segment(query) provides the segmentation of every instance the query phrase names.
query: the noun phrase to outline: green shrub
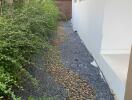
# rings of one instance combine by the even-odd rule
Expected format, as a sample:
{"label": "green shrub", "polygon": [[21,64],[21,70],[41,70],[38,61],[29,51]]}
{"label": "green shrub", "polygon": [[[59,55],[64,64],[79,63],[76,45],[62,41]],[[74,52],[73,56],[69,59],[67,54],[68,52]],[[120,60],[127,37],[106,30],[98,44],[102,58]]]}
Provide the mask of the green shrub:
{"label": "green shrub", "polygon": [[[0,17],[0,97],[3,98],[1,97],[6,98],[4,97],[10,98],[17,99],[13,91],[14,86],[20,89],[24,89],[23,84],[27,81],[31,81],[31,84],[35,87],[37,87],[38,81],[29,73],[27,69],[28,69],[26,65],[32,64],[32,57],[36,54],[40,52],[40,50],[46,49],[50,47],[49,43],[48,42],[50,38],[54,35],[57,25],[58,14],[58,10],[54,4],[55,3],[51,0],[32,0],[28,3],[23,2],[23,0],[15,0],[14,2],[14,6],[13,15],[9,16],[8,14],[4,13],[4,15]],[[5,5],[5,9],[7,9],[7,5]]]}
{"label": "green shrub", "polygon": [[[17,86],[16,81],[14,81],[13,77],[8,73],[4,71],[4,70],[1,66],[0,68],[0,95],[1,99],[5,96],[12,96],[10,97],[16,98],[14,94],[11,90],[12,86],[10,85],[13,84]],[[5,95],[5,94],[6,94],[7,95]]]}

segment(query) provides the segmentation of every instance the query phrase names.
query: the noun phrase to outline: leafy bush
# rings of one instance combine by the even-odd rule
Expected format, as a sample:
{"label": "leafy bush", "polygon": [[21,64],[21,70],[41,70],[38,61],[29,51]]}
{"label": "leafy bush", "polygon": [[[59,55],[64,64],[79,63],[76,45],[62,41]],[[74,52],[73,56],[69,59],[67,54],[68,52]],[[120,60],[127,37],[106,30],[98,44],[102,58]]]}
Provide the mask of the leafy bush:
{"label": "leafy bush", "polygon": [[[16,98],[14,94],[11,90],[12,86],[10,84],[18,85],[16,83],[16,81],[14,81],[13,77],[8,73],[4,71],[4,68],[3,70],[1,66],[0,68],[0,92],[1,98],[6,97],[8,98],[8,96],[13,96],[11,97]],[[6,95],[5,96],[5,94],[6,94]]]}
{"label": "leafy bush", "polygon": [[[9,16],[8,14],[4,13],[4,15],[0,17],[0,97],[3,98],[10,98],[17,99],[13,91],[13,87],[16,87],[20,89],[24,89],[22,84],[26,81],[31,81],[32,85],[36,87],[38,83],[36,79],[29,73],[26,67],[31,64],[33,63],[31,59],[32,59],[33,55],[39,53],[40,50],[46,49],[50,47],[49,42],[48,44],[49,39],[53,36],[53,34],[56,29],[57,25],[58,11],[52,0],[29,0],[29,3],[25,3],[24,0],[15,0],[14,4],[13,15]],[[7,4],[6,6],[5,4],[6,8],[7,10]],[[23,2],[18,2],[18,1],[22,1]],[[22,4],[21,5],[21,6],[18,5]]]}

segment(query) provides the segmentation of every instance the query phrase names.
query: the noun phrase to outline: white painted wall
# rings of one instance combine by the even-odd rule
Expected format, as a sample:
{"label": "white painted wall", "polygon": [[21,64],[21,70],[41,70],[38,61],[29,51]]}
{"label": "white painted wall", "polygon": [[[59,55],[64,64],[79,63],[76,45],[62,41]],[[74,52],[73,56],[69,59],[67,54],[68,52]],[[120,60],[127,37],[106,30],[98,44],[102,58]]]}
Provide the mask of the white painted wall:
{"label": "white painted wall", "polygon": [[95,56],[100,52],[102,37],[102,26],[103,14],[104,0],[82,0],[82,1],[75,3],[73,1],[72,5],[73,3],[72,19],[73,25],[74,30],[77,30],[80,36],[85,43],[87,47],[88,47],[91,52],[94,52]]}
{"label": "white painted wall", "polygon": [[[78,31],[79,35],[88,49],[92,54],[96,60],[101,69],[105,76],[110,86],[114,91],[120,100],[124,100],[125,85],[112,68],[117,66],[113,66],[109,65],[106,60],[101,53],[106,54],[116,54],[116,53],[120,54],[124,53],[129,53],[130,46],[132,42],[132,8],[131,3],[132,5],[132,0],[84,0],[80,1],[80,0],[76,3],[75,4],[73,0],[72,7],[73,11],[72,12],[72,17],[73,29]],[[127,67],[129,66],[124,66]]]}
{"label": "white painted wall", "polygon": [[130,53],[132,41],[132,0],[106,0],[104,12],[104,16],[103,29],[103,34],[102,49],[102,53]]}

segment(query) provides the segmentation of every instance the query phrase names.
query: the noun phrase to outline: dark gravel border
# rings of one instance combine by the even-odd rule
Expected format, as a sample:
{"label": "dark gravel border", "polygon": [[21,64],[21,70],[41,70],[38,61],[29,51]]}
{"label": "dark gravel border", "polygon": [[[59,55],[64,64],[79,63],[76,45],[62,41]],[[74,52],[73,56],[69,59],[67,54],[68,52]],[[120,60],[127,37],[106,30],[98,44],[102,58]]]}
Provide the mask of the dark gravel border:
{"label": "dark gravel border", "polygon": [[114,100],[114,98],[107,83],[105,81],[101,76],[99,69],[99,68],[92,65],[91,62],[95,60],[93,58],[90,54],[86,48],[83,44],[81,40],[77,34],[77,33],[72,30],[72,27],[70,21],[64,23],[65,32],[67,37],[67,39],[64,43],[60,44],[60,46],[62,62],[65,66],[66,67],[70,69],[76,73],[80,75],[81,78],[85,80],[93,86],[96,91],[96,100]]}

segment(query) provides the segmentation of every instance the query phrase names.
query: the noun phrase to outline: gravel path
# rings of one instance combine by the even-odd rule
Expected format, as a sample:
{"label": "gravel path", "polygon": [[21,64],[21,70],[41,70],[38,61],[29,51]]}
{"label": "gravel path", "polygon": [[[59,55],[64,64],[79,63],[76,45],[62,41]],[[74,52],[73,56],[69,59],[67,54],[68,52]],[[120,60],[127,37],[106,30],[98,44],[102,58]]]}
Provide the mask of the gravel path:
{"label": "gravel path", "polygon": [[101,76],[99,69],[99,68],[92,65],[91,62],[95,61],[94,60],[93,58],[87,50],[86,48],[81,41],[81,40],[77,34],[78,33],[73,32],[72,27],[70,23],[71,22],[66,22],[65,24],[64,22],[64,27],[67,38],[64,43],[61,43],[60,46],[62,62],[65,66],[65,67],[70,69],[74,72],[80,75],[81,78],[85,80],[93,86],[96,91],[96,100],[114,100],[113,96],[110,90],[108,85]]}
{"label": "gravel path", "polygon": [[64,87],[56,82],[55,81],[53,77],[52,75],[51,77],[51,74],[47,72],[47,69],[45,65],[45,60],[43,55],[45,54],[41,53],[39,54],[34,57],[35,62],[35,66],[37,67],[33,67],[33,65],[29,70],[30,72],[33,76],[34,77],[38,80],[39,84],[39,85],[36,90],[36,87],[34,90],[34,87],[30,86],[30,82],[29,84],[30,80],[28,83],[27,81],[25,85],[25,89],[24,91],[20,91],[16,90],[16,94],[22,98],[22,100],[28,100],[28,97],[31,96],[35,98],[36,99],[29,99],[32,100],[41,100],[38,98],[46,97],[50,97],[53,99],[41,99],[44,100],[66,100],[67,94],[67,93]]}
{"label": "gravel path", "polygon": [[[96,67],[91,64],[94,60],[81,41],[77,33],[73,32],[70,22],[67,22],[63,23],[63,21],[60,25],[58,33],[58,37],[54,40],[52,44],[53,44],[60,48],[60,52],[57,48],[57,51],[53,50],[53,54],[48,54],[49,57],[53,59],[50,60],[48,57],[48,62],[50,61],[53,63],[49,63],[53,66],[48,66],[49,70],[49,72],[47,72],[47,70],[46,65],[45,67],[46,62],[43,56],[44,54],[37,55],[34,59],[35,59],[35,63],[36,67],[29,69],[31,74],[39,81],[39,88],[38,90],[34,90],[28,83],[25,91],[17,91],[17,94],[22,97],[23,100],[27,100],[28,96],[32,96],[36,97],[36,100],[38,100],[38,98],[43,96],[54,97],[54,99],[52,100],[92,100],[87,98],[88,97],[86,96],[91,97],[90,95],[94,92],[91,90],[91,86],[95,89],[96,93],[96,100],[114,100],[109,88],[108,84],[102,78],[98,67]],[[82,98],[85,97],[88,99],[79,99]],[[61,62],[58,61],[62,60],[61,61]]]}

